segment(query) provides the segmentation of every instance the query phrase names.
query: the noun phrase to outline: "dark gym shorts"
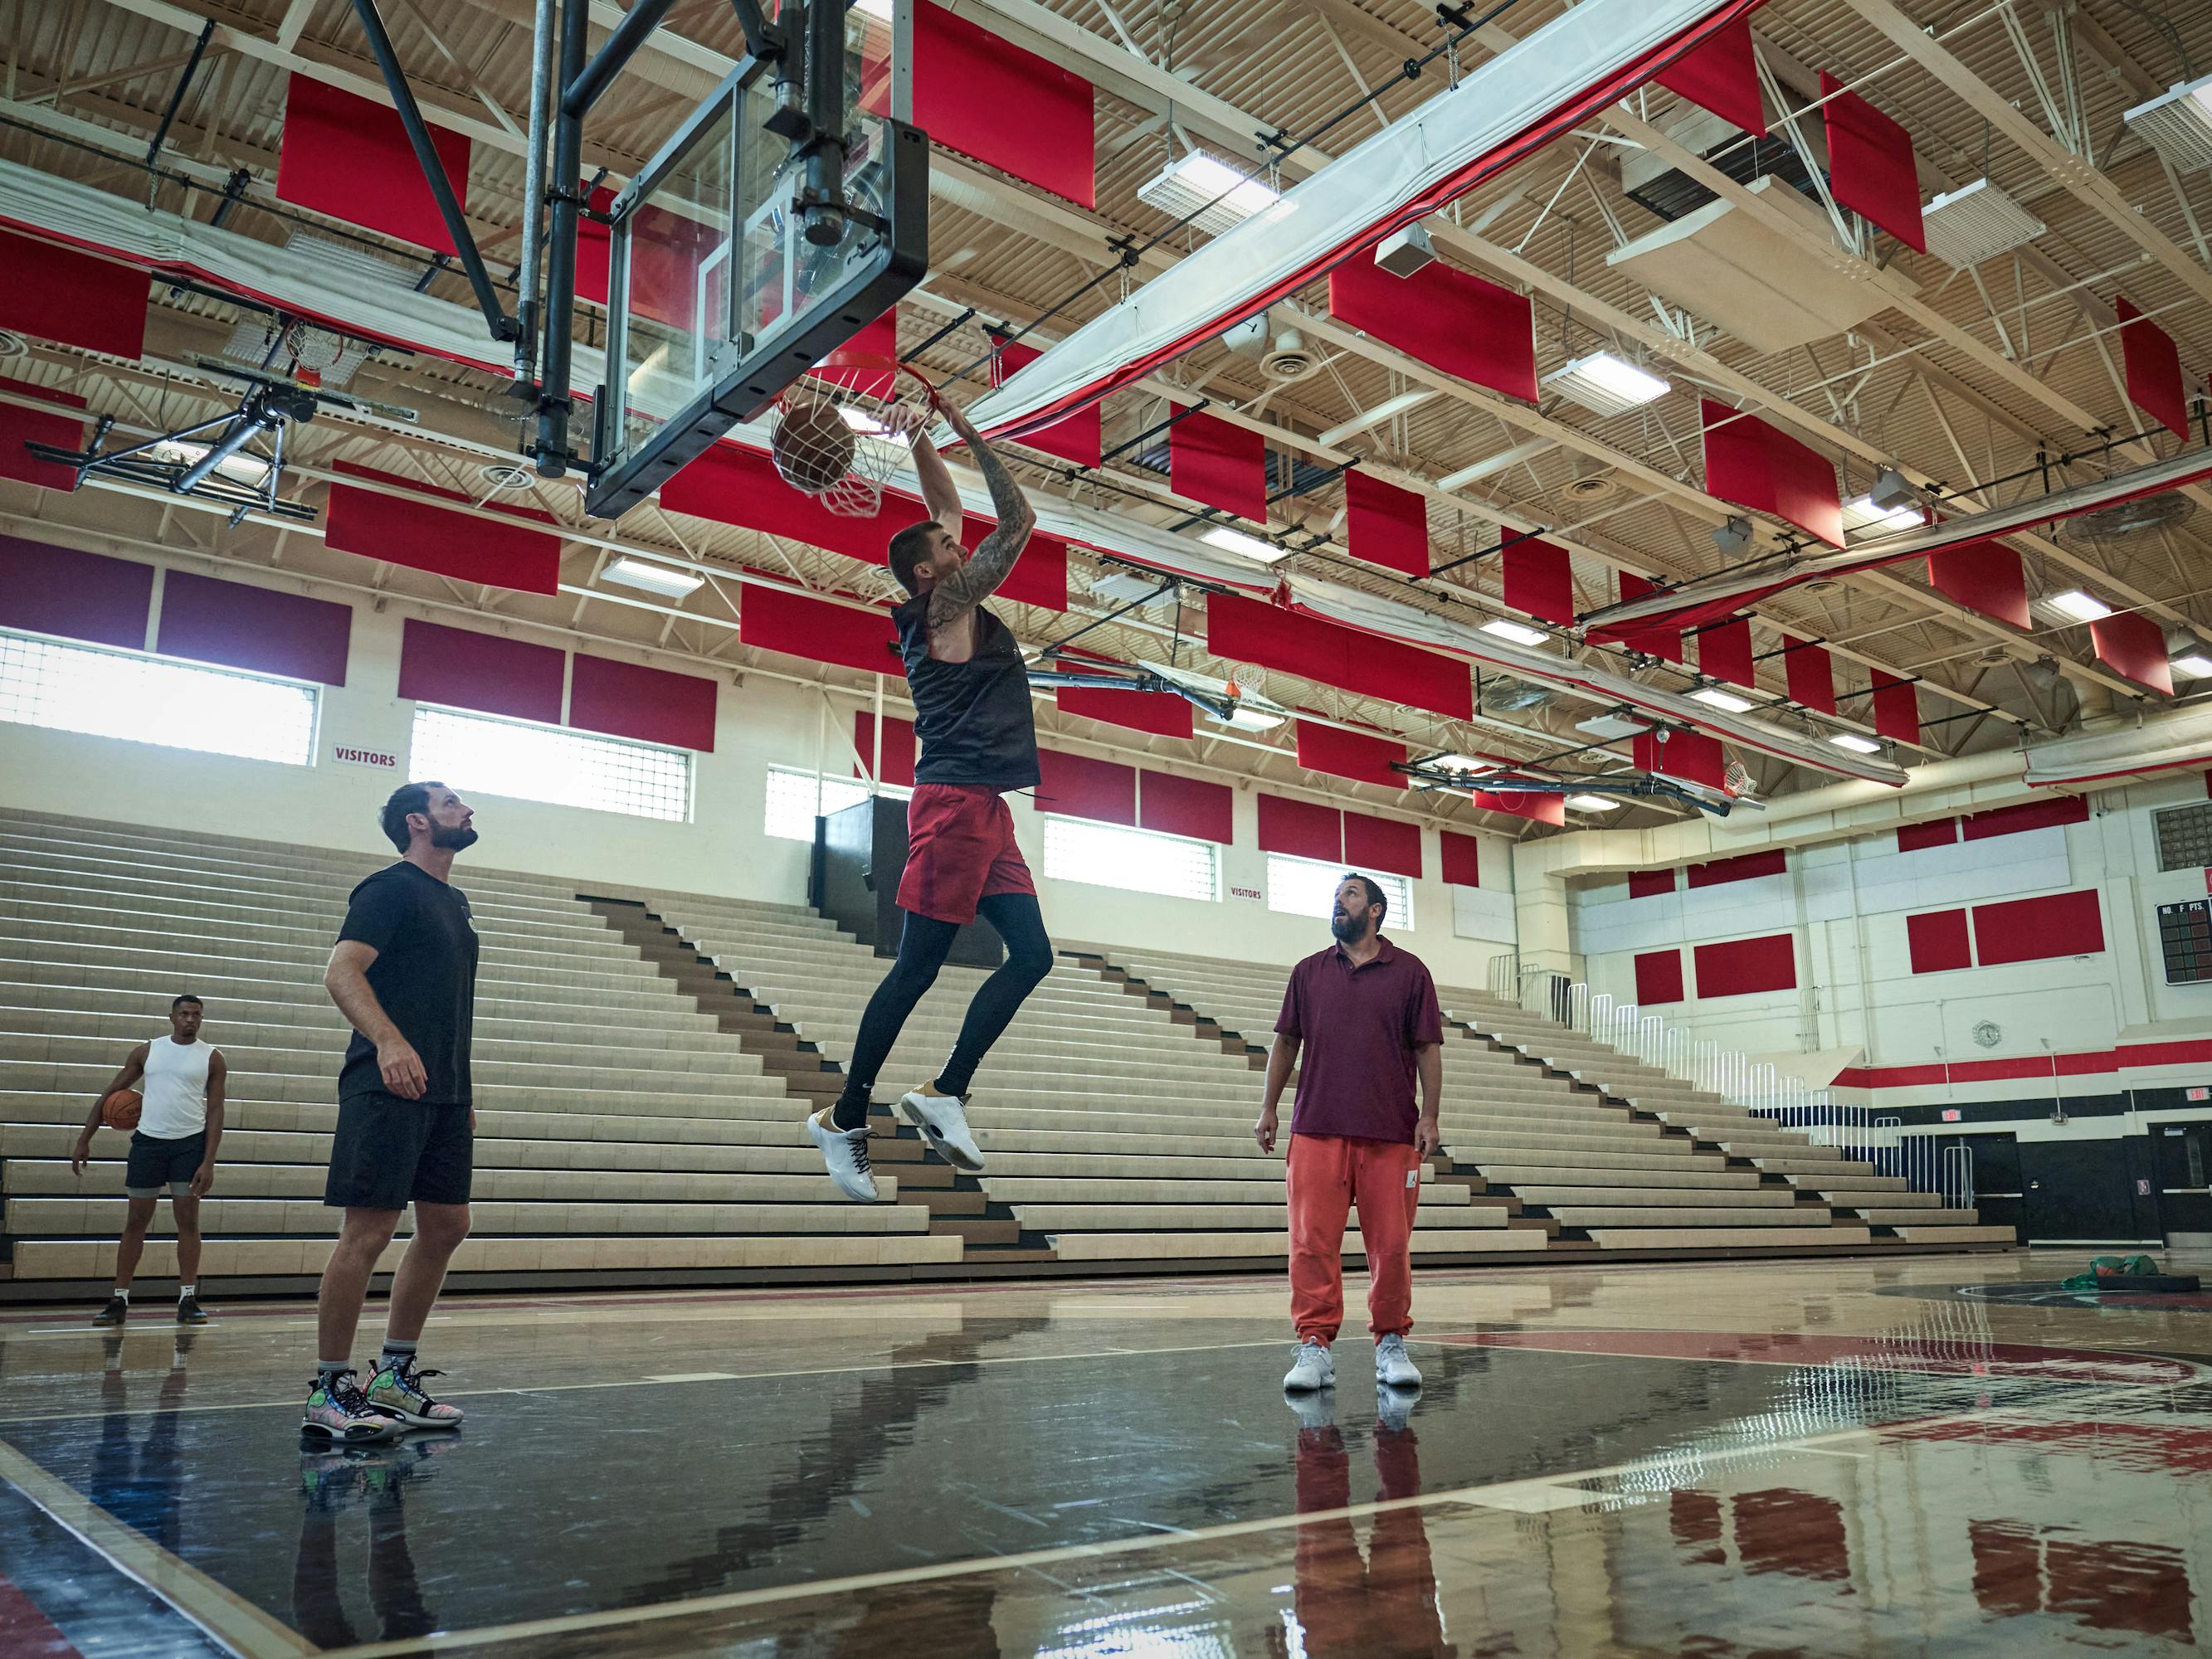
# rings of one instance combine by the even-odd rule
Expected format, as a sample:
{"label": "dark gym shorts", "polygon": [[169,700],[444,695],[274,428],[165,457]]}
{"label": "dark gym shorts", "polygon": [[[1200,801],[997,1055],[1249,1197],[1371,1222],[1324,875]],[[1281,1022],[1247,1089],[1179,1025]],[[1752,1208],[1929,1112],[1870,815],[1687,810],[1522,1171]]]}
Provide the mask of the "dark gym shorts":
{"label": "dark gym shorts", "polygon": [[189,1196],[189,1185],[206,1157],[206,1132],[179,1139],[158,1139],[134,1131],[129,1145],[125,1186],[127,1196],[138,1199],[158,1198],[166,1187],[173,1197]]}
{"label": "dark gym shorts", "polygon": [[411,1201],[459,1205],[469,1201],[472,1178],[473,1139],[469,1105],[425,1104],[378,1091],[341,1099],[324,1200],[326,1206],[401,1211]]}

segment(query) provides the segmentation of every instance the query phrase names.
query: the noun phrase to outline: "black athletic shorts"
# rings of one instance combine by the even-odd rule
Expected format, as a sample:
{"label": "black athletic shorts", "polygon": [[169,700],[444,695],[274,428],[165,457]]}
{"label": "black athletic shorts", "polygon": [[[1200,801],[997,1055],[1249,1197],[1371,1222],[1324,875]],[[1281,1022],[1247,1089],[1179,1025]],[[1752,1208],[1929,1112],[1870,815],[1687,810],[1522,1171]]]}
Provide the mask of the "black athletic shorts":
{"label": "black athletic shorts", "polygon": [[441,1204],[467,1203],[471,1188],[473,1139],[469,1105],[424,1104],[380,1091],[341,1099],[324,1201],[327,1206],[401,1211],[412,1200]]}
{"label": "black athletic shorts", "polygon": [[158,1198],[165,1187],[173,1196],[189,1196],[189,1185],[205,1158],[207,1136],[204,1131],[180,1139],[158,1139],[134,1131],[129,1145],[125,1185],[126,1194],[136,1199]]}

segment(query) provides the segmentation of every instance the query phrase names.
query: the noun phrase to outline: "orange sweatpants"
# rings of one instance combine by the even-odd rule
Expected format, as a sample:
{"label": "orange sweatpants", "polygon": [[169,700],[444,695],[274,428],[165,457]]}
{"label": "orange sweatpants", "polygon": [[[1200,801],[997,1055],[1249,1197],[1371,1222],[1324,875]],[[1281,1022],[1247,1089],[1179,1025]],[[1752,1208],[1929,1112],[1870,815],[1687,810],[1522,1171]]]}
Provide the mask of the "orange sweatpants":
{"label": "orange sweatpants", "polygon": [[1343,1316],[1341,1250],[1349,1207],[1356,1203],[1370,1273],[1370,1331],[1376,1338],[1412,1329],[1409,1238],[1418,1205],[1420,1159],[1413,1146],[1370,1139],[1293,1133],[1288,1139],[1287,1180],[1292,1315],[1297,1338],[1333,1343]]}

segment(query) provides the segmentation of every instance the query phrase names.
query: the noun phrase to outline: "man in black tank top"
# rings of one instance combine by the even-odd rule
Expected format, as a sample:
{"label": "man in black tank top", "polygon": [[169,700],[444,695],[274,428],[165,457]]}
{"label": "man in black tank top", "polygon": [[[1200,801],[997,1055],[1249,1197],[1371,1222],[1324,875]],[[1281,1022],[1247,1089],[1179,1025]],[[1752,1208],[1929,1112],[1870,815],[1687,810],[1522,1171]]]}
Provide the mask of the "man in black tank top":
{"label": "man in black tank top", "polygon": [[982,915],[1005,939],[1008,957],[972,1000],[951,1056],[933,1080],[906,1091],[897,1108],[948,1162],[971,1173],[983,1165],[963,1113],[973,1071],[1053,962],[1032,879],[1017,845],[1003,792],[1036,786],[1040,775],[1026,668],[1012,632],[981,604],[1003,582],[1034,528],[1034,513],[1001,463],[962,413],[947,403],[940,411],[969,448],[990,489],[998,523],[969,555],[961,545],[962,509],[953,482],[926,434],[916,437],[914,458],[931,520],[900,531],[889,544],[889,567],[909,595],[894,611],[921,750],[908,816],[909,852],[896,898],[905,916],[898,957],[865,1010],[842,1097],[807,1121],[836,1185],[846,1196],[869,1202],[878,1196],[866,1152],[866,1121],[874,1083],[907,1018],[936,977],[959,927]]}

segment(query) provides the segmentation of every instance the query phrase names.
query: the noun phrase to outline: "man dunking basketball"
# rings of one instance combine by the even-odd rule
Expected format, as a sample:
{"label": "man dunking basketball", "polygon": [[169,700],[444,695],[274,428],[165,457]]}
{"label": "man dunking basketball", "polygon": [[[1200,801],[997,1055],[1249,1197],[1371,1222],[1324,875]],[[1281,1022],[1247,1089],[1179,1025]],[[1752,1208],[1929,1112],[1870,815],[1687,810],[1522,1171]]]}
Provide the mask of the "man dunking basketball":
{"label": "man dunking basketball", "polygon": [[1003,465],[962,413],[945,404],[943,415],[969,447],[991,492],[998,526],[969,554],[959,541],[963,514],[952,480],[925,432],[915,434],[913,456],[930,520],[899,531],[889,544],[889,568],[909,595],[894,611],[921,749],[908,815],[909,849],[896,900],[905,916],[897,959],[865,1009],[842,1097],[807,1121],[839,1190],[865,1202],[878,1197],[866,1147],[872,1086],[908,1017],[934,981],[959,928],[981,914],[1007,945],[1007,959],[976,991],[950,1058],[933,1080],[907,1091],[897,1108],[951,1164],[972,1172],[983,1166],[963,1112],[974,1070],[1053,962],[1031,877],[1016,843],[1004,792],[1036,786],[1040,777],[1027,672],[1016,640],[981,603],[1002,584],[1032,532],[1034,513]]}

